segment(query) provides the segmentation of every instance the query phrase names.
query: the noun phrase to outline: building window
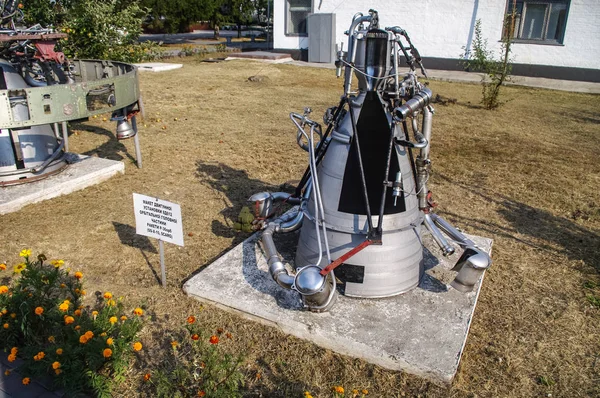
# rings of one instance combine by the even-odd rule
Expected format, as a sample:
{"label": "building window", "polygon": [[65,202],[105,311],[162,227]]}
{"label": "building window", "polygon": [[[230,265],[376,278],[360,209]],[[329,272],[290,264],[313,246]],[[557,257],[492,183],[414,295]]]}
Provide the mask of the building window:
{"label": "building window", "polygon": [[508,20],[507,27],[504,31],[505,38],[510,30],[510,19],[515,5],[515,20],[511,36],[517,42],[545,43],[550,44],[562,44],[564,39],[569,4],[569,0],[516,0],[508,0],[507,11],[507,16]]}
{"label": "building window", "polygon": [[308,14],[310,14],[312,10],[312,0],[285,0],[286,12],[286,35],[305,36],[307,35],[307,20]]}

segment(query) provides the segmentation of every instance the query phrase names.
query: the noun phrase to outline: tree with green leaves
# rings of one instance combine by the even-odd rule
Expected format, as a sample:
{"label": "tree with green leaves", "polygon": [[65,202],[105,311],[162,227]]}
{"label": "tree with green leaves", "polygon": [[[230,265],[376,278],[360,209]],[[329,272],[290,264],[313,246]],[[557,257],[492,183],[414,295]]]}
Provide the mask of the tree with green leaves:
{"label": "tree with green leaves", "polygon": [[209,21],[214,20],[216,15],[220,10],[222,0],[142,0],[142,5],[150,9],[150,21],[149,26],[151,30],[169,33],[180,33],[187,32],[191,24],[200,20]]}

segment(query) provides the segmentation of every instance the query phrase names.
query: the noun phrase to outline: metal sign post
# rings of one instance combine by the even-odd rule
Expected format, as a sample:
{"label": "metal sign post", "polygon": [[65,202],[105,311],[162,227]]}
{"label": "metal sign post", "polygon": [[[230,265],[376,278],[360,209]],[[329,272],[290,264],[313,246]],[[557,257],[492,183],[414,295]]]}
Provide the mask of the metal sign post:
{"label": "metal sign post", "polygon": [[134,193],[133,195],[136,224],[136,233],[142,235],[158,239],[161,271],[162,286],[166,288],[166,268],[164,258],[164,241],[184,247],[181,211],[180,205],[151,197]]}

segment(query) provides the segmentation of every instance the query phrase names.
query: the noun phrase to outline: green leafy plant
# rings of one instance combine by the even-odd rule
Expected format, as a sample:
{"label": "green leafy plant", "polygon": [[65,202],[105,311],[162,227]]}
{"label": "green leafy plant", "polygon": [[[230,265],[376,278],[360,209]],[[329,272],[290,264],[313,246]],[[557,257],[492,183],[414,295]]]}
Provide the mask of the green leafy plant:
{"label": "green leafy plant", "polygon": [[241,396],[239,388],[243,383],[244,376],[240,368],[243,361],[243,355],[236,356],[223,352],[221,346],[231,339],[232,335],[219,329],[213,334],[206,333],[196,322],[195,317],[189,316],[185,327],[186,331],[181,337],[181,341],[174,340],[170,342],[172,349],[170,354],[161,364],[160,368],[153,374],[148,373],[143,377],[150,387],[152,396],[163,397],[179,397],[198,396],[232,398]]}
{"label": "green leafy plant", "polygon": [[[142,345],[136,338],[143,325],[143,310],[137,307],[131,316],[124,315],[122,299],[115,300],[109,292],[99,295],[93,308],[82,306],[82,298],[86,294],[82,284],[83,274],[78,271],[73,273],[68,269],[64,269],[62,260],[47,261],[45,255],[39,255],[36,260],[31,260],[31,250],[22,250],[21,255],[25,261],[13,267],[14,277],[8,277],[9,284],[0,286],[0,347],[6,351],[10,350],[9,362],[15,362],[17,358],[22,359],[22,364],[18,366],[19,373],[25,376],[22,384],[28,384],[31,377],[38,377],[50,374],[54,386],[64,388],[68,394],[93,393],[97,396],[108,397],[114,383],[122,382],[133,353],[142,349]],[[0,264],[0,272],[6,272],[7,264]]]}
{"label": "green leafy plant", "polygon": [[482,103],[485,109],[491,110],[497,108],[500,104],[499,98],[501,86],[510,79],[510,75],[512,68],[511,50],[512,38],[510,34],[513,30],[516,15],[514,11],[508,15],[504,23],[504,31],[508,33],[501,39],[500,58],[496,59],[493,51],[489,50],[487,40],[483,38],[481,19],[476,20],[473,43],[470,49],[465,49],[465,53],[461,54],[462,62],[466,69],[482,72],[484,73],[482,80]]}
{"label": "green leafy plant", "polygon": [[138,0],[125,1],[119,0],[24,0],[24,7],[25,21],[28,25],[39,23],[43,26],[53,27],[68,34],[67,38],[60,41],[61,50],[70,58],[105,59],[127,62],[138,62],[151,59],[156,52],[157,44],[150,42],[138,43],[138,39],[142,31],[142,22],[150,10],[141,7]]}

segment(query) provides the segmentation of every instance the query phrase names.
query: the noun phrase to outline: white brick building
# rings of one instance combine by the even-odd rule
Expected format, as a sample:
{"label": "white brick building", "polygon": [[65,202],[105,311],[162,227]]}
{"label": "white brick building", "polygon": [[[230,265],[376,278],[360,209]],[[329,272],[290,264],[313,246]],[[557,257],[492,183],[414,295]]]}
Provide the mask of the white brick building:
{"label": "white brick building", "polygon": [[[481,19],[483,33],[490,49],[498,50],[503,32],[503,20],[514,0],[377,0],[370,2],[355,0],[274,0],[274,48],[278,50],[292,50],[306,57],[309,40],[306,24],[306,16],[311,13],[335,14],[335,43],[343,43],[347,49],[347,37],[344,33],[349,27],[353,15],[357,12],[367,14],[369,6],[379,12],[380,26],[400,26],[408,32],[425,61],[425,65],[431,68],[458,69],[458,57],[472,41],[475,21]],[[514,32],[515,42],[512,48],[515,66],[513,72],[519,74],[579,80],[600,81],[600,0],[517,0],[517,26]]]}

